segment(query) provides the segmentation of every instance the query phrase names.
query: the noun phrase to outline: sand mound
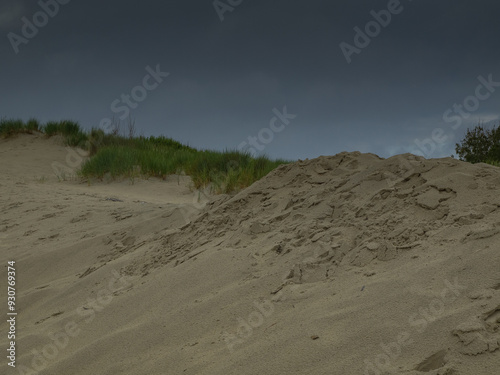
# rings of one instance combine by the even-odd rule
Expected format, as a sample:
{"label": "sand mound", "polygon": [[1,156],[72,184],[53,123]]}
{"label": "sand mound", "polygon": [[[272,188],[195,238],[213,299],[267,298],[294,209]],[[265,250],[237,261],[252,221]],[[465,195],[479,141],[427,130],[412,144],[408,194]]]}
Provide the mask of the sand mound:
{"label": "sand mound", "polygon": [[429,160],[409,154],[383,159],[375,155],[354,152],[319,158],[282,166],[252,186],[233,197],[223,197],[211,203],[194,222],[184,227],[180,232],[167,237],[164,243],[170,251],[159,250],[158,256],[181,263],[204,243],[214,246],[230,247],[236,250],[252,246],[260,247],[263,254],[273,253],[285,262],[307,258],[309,262],[338,266],[368,266],[373,260],[388,261],[412,249],[427,250],[449,243],[463,243],[494,236],[500,232],[500,224],[493,219],[500,209],[500,169],[484,164],[473,166],[450,158]]}
{"label": "sand mound", "polygon": [[[379,313],[371,318],[373,324],[387,325],[397,306],[404,305],[398,320],[406,320],[401,329],[403,338],[413,342],[409,329],[421,334],[442,317],[451,326],[431,342],[439,343],[433,353],[422,340],[420,350],[429,354],[419,362],[416,357],[412,366],[401,366],[407,370],[452,374],[458,369],[465,356],[494,353],[491,367],[481,373],[493,373],[494,364],[498,364],[500,301],[499,289],[500,199],[500,169],[484,164],[472,165],[449,158],[429,160],[409,154],[382,159],[375,155],[354,152],[304,161],[280,167],[265,178],[233,197],[220,198],[208,206],[195,220],[178,231],[165,236],[157,248],[139,263],[128,267],[127,272],[147,274],[151,269],[170,263],[177,267],[190,260],[195,260],[204,252],[215,252],[225,249],[235,254],[247,254],[246,263],[251,270],[247,278],[270,278],[275,280],[268,291],[276,303],[297,298],[316,303],[318,289],[328,290],[348,273],[361,275],[378,284],[376,275],[391,283],[392,304],[377,307]],[[399,373],[386,370],[400,360],[403,344],[387,347],[382,343],[371,348],[382,352],[364,360],[365,373]],[[226,341],[231,350],[241,337],[227,334]],[[362,309],[372,308],[373,299],[383,300],[383,296],[374,294]],[[365,340],[366,331],[350,340]],[[474,290],[468,298],[461,294],[466,290]],[[462,322],[454,327],[454,322],[469,319],[474,323]],[[471,374],[483,371],[471,366]],[[360,325],[354,318],[348,325]],[[460,296],[464,306],[456,305]],[[358,291],[366,291],[364,284]],[[314,286],[315,292],[306,293]]]}
{"label": "sand mound", "polygon": [[[0,202],[10,221],[4,220],[2,261],[16,254],[24,280],[20,293],[24,314],[20,315],[19,364],[33,369],[41,361],[39,374],[423,374],[496,374],[500,365],[500,169],[484,164],[471,165],[449,158],[428,160],[408,154],[385,159],[355,152],[308,160],[280,167],[236,196],[213,196],[204,209],[185,185],[156,181],[140,182],[140,187],[118,183],[87,187],[67,182],[50,184],[54,201],[45,201],[39,196],[28,206],[21,200],[41,187],[30,182],[16,198],[20,205],[9,207],[6,201]],[[52,358],[42,354],[57,334],[68,339]],[[48,236],[30,242],[30,231],[48,232],[57,225],[67,225],[55,238]],[[25,209],[36,209],[36,217],[27,217]],[[12,176],[6,186],[12,187],[20,177]],[[54,204],[63,206],[63,214],[54,212]],[[67,223],[69,218],[81,218],[79,222]],[[118,201],[108,201],[111,191]],[[69,323],[77,328],[67,331]]]}
{"label": "sand mound", "polygon": [[[349,270],[356,272],[356,266],[367,278],[376,274],[369,266],[376,261],[387,262],[400,257],[402,262],[416,262],[415,268],[424,266],[416,259],[432,262],[455,257],[457,263],[463,264],[462,252],[475,252],[489,249],[497,253],[491,260],[498,271],[498,246],[500,242],[500,169],[484,164],[473,166],[450,158],[430,160],[408,154],[383,160],[375,155],[355,153],[342,153],[335,156],[318,158],[280,167],[268,176],[234,197],[227,197],[214,202],[192,223],[183,227],[180,232],[166,236],[151,262],[141,262],[141,270],[175,261],[175,267],[203,252],[224,248],[237,252],[252,249],[250,262],[254,278],[276,273],[283,276],[283,282],[270,290],[271,295],[281,291],[283,295],[293,294],[287,286],[308,283],[326,282],[321,286],[328,289],[328,281],[333,282],[336,275]],[[477,354],[496,351],[500,340],[498,319],[500,312],[498,289],[499,275],[493,272],[487,277],[477,268],[478,278],[487,281],[479,294],[489,300],[492,293],[497,294],[494,301],[477,313],[483,316],[470,328],[458,328],[449,332],[459,338],[455,353]],[[436,369],[446,365],[445,351],[438,351],[415,368],[431,370],[434,362],[441,364]],[[415,326],[427,324],[426,320],[413,320]],[[437,314],[446,301],[442,300],[436,304]],[[452,277],[442,285],[451,284]],[[396,277],[394,288],[399,285]]]}

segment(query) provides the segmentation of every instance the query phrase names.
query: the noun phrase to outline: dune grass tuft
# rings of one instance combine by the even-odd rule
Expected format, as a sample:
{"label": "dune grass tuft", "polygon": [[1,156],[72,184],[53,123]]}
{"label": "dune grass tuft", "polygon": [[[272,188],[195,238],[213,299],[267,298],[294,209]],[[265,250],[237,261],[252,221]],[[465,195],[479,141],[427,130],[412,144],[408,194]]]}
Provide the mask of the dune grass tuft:
{"label": "dune grass tuft", "polygon": [[18,119],[12,119],[8,120],[3,117],[0,121],[0,135],[4,138],[8,138],[20,133],[28,133],[29,131],[27,125],[22,120]]}
{"label": "dune grass tuft", "polygon": [[185,173],[191,177],[195,188],[201,188],[211,185],[215,193],[228,193],[240,190],[250,185],[264,176],[279,165],[288,162],[283,160],[274,161],[265,157],[253,158],[247,153],[231,150],[221,152],[208,150],[201,151],[174,143],[171,145],[164,139],[159,140],[154,137],[137,139],[127,146],[119,145],[104,146],[97,151],[95,155],[82,166],[80,173],[81,177],[89,178],[94,177],[101,179],[106,175],[116,178],[121,176],[132,177],[139,175],[146,177],[156,177],[165,179],[168,175]]}
{"label": "dune grass tuft", "polygon": [[290,161],[282,160],[272,160],[264,156],[254,158],[250,154],[236,150],[215,151],[211,150],[199,150],[164,136],[138,137],[127,137],[114,133],[105,133],[102,129],[92,128],[89,132],[83,131],[77,122],[66,120],[57,122],[51,121],[43,125],[34,118],[25,123],[21,120],[12,120],[0,119],[0,136],[6,138],[22,133],[42,132],[48,137],[60,134],[67,145],[81,148],[89,152],[90,157],[82,166],[78,174],[80,178],[88,180],[92,178],[103,179],[107,176],[114,178],[155,177],[164,178],[173,174],[185,174],[190,176],[196,189],[210,186],[215,193],[229,193],[243,189],[263,177],[276,167]]}

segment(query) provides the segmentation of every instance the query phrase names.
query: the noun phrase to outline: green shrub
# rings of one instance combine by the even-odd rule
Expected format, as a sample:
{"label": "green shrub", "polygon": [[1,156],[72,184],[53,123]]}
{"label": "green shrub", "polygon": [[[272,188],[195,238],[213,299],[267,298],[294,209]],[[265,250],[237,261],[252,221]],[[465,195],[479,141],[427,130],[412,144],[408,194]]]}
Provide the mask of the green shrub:
{"label": "green shrub", "polygon": [[500,127],[491,129],[486,129],[479,123],[473,130],[468,129],[465,137],[459,144],[457,143],[455,149],[461,160],[473,163],[484,162],[487,160],[500,161]]}

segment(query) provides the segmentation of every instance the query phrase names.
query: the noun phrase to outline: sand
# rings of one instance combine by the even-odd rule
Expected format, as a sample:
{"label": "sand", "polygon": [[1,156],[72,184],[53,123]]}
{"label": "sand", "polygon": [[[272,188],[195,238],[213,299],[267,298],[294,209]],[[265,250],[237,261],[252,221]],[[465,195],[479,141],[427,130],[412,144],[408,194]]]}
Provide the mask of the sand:
{"label": "sand", "polygon": [[[257,183],[233,196],[214,196],[193,190],[188,176],[172,176],[161,179],[81,182],[71,174],[85,158],[85,152],[64,147],[59,139],[33,134],[0,141],[0,205],[2,214],[0,222],[0,301],[6,312],[7,261],[17,261],[16,369],[8,366],[4,355],[1,372],[7,374],[427,374],[499,374],[500,364],[500,168],[482,164],[473,165],[449,158],[427,160],[407,153],[384,160],[375,155],[347,152],[281,166]],[[2,347],[6,353],[8,324],[4,318],[0,324]]]}

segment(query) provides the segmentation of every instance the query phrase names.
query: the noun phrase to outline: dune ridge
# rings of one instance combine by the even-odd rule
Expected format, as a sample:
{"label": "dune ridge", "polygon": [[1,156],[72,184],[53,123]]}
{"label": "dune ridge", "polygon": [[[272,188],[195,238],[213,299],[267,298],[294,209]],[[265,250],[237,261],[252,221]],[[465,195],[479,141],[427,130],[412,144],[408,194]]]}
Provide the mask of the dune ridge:
{"label": "dune ridge", "polygon": [[[496,374],[500,365],[500,168],[485,164],[469,164],[450,158],[428,160],[409,154],[383,159],[375,155],[349,152],[283,165],[236,195],[208,196],[191,191],[189,177],[115,182],[83,185],[75,181],[39,180],[28,177],[66,156],[64,147],[32,136],[0,141],[3,180],[0,204],[4,213],[0,227],[2,265],[13,256],[20,267],[18,364],[41,374],[349,374]],[[58,350],[50,359],[43,352],[51,345]],[[23,169],[13,167],[23,159]],[[37,149],[35,158],[28,155]]]}

